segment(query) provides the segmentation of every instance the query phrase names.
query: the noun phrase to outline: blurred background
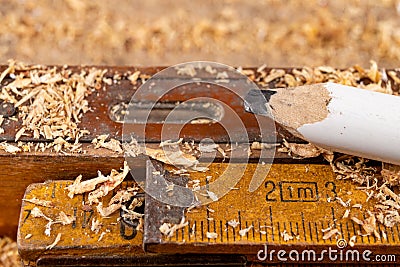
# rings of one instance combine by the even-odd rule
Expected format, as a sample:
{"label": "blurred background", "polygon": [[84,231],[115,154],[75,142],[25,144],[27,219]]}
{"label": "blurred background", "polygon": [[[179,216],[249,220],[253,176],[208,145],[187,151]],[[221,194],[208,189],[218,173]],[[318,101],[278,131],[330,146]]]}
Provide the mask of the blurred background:
{"label": "blurred background", "polygon": [[278,1],[274,0],[252,1],[227,0],[223,1],[201,0],[186,1],[176,0],[107,1],[103,0],[92,1],[70,0],[63,1],[51,0],[0,0],[1,19],[0,28],[0,57],[2,65],[12,58],[30,63],[53,64],[137,65],[169,65],[194,60],[211,60],[235,66],[254,66],[266,63],[269,67],[295,67],[325,65],[337,67],[348,67],[357,64],[368,66],[371,59],[375,60],[380,67],[400,67],[400,0],[340,0]]}

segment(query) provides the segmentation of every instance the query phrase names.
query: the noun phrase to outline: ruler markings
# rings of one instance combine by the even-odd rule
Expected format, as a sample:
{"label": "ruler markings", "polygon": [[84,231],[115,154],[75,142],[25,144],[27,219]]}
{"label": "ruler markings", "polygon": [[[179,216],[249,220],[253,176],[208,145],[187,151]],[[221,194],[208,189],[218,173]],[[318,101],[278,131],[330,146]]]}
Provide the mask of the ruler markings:
{"label": "ruler markings", "polygon": [[[361,234],[362,229],[361,225],[357,224],[358,230]],[[362,243],[364,243],[364,237],[365,236],[361,235],[360,234]]]}
{"label": "ruler markings", "polygon": [[272,241],[276,241],[274,239],[274,230],[273,219],[272,206],[269,206],[269,211],[270,217],[269,215],[271,227],[272,236],[270,237],[272,237]]}
{"label": "ruler markings", "polygon": [[[325,229],[324,224],[325,223],[321,222],[321,230],[324,229]],[[322,237],[323,242],[326,243],[326,239],[323,239]],[[329,225],[328,226],[329,228]]]}
{"label": "ruler markings", "polygon": [[392,227],[390,230],[393,242],[396,243],[395,237],[394,234]]}
{"label": "ruler markings", "polygon": [[202,219],[200,222],[201,226],[201,233],[202,241],[204,241],[204,227]]}
{"label": "ruler markings", "polygon": [[198,224],[196,219],[194,222],[194,239],[197,240],[197,236],[199,236],[197,234]]}
{"label": "ruler markings", "polygon": [[56,197],[55,194],[56,190],[56,186],[57,186],[55,182],[53,182],[52,192],[51,197],[52,198],[54,199]]}
{"label": "ruler markings", "polygon": [[219,222],[220,226],[219,229],[220,227],[220,238],[222,243],[223,241],[223,226],[222,228],[223,225],[221,220],[219,221],[220,223]]}
{"label": "ruler markings", "polygon": [[[206,218],[207,228],[207,232],[211,232],[210,229],[210,222],[209,218],[210,220],[209,213],[209,205],[207,205],[206,208]],[[209,237],[208,240],[209,241],[210,241]]]}
{"label": "ruler markings", "polygon": [[228,243],[229,241],[229,225],[227,221],[225,221],[226,233],[226,239]]}
{"label": "ruler markings", "polygon": [[188,235],[188,240],[191,241],[191,232],[190,234],[191,228],[191,221],[188,221],[187,233]]}
{"label": "ruler markings", "polygon": [[343,239],[346,238],[344,236],[343,227],[342,223],[339,223],[340,231],[341,234]]}
{"label": "ruler markings", "polygon": [[[253,227],[252,228],[253,238],[255,241],[255,226],[254,221],[252,223]],[[259,228],[258,228],[259,230],[261,229]],[[260,239],[261,241],[261,238]]]}
{"label": "ruler markings", "polygon": [[24,218],[23,223],[25,223],[30,216],[31,212],[31,209],[26,209],[23,211],[27,213],[25,217]]}
{"label": "ruler markings", "polygon": [[[73,210],[73,215],[76,219],[77,217],[77,207],[74,207]],[[74,220],[72,224],[72,228],[75,229],[76,227],[76,220]]]}
{"label": "ruler markings", "polygon": [[346,221],[346,227],[348,240],[350,240],[351,236],[350,238],[350,233],[348,223],[348,221]]}
{"label": "ruler markings", "polygon": [[216,225],[216,221],[214,219],[213,222],[213,229],[214,227],[213,232],[217,233]]}
{"label": "ruler markings", "polygon": [[281,240],[281,233],[280,235],[281,231],[280,228],[280,224],[278,220],[277,224],[278,230],[278,238],[280,242]]}
{"label": "ruler markings", "polygon": [[[345,225],[336,217],[340,215],[343,208],[336,204],[326,202],[322,197],[328,191],[331,197],[336,184],[332,182],[326,189],[323,185],[326,181],[322,180],[322,186],[320,181],[305,185],[298,183],[291,183],[292,189],[284,192],[284,198],[286,203],[273,204],[279,202],[279,185],[276,190],[271,192],[265,189],[261,192],[255,193],[249,198],[246,192],[240,190],[230,194],[239,194],[239,199],[237,195],[233,198],[244,200],[237,203],[227,202],[225,197],[220,200],[198,210],[198,212],[185,214],[188,221],[187,230],[183,228],[175,233],[173,237],[168,239],[163,237],[163,245],[186,241],[196,242],[201,231],[201,241],[215,243],[232,243],[232,236],[234,241],[246,240],[253,245],[265,242],[274,242],[283,241],[282,231],[286,231],[292,235],[301,237],[300,242],[306,241],[313,245],[320,245],[335,241],[333,236],[327,240],[320,238],[325,234],[317,230],[325,229],[333,224],[340,230],[342,234],[350,239],[352,230],[356,235],[357,228],[362,230],[360,225],[356,227],[353,222],[353,231],[347,220]],[[98,213],[92,211],[88,212],[81,211],[78,204],[70,210],[79,218],[72,227],[76,227],[82,219],[82,228],[89,228],[91,219]],[[387,231],[389,238],[394,242],[400,238],[400,232],[397,226]],[[229,226],[228,222],[235,213],[232,209],[236,210],[237,214],[239,229]],[[221,237],[214,239],[206,238],[206,231],[218,233]],[[377,237],[361,237],[362,242],[367,241],[377,243]],[[318,201],[300,201],[300,196],[310,200],[316,198],[315,192],[319,192]],[[238,231],[251,227],[251,232],[247,231],[245,236],[240,236]],[[272,203],[265,199],[266,190],[270,198],[278,200]],[[286,242],[291,245],[296,245],[296,239]],[[201,218],[199,228],[194,218]],[[262,212],[258,212],[249,205],[253,204]],[[119,188],[126,188],[128,184],[122,183]],[[280,186],[285,191],[289,183]],[[321,217],[315,217],[317,211],[321,211]],[[48,193],[52,192],[53,187],[49,186]],[[296,210],[301,209],[299,213],[289,213]],[[337,191],[338,197],[345,193]],[[57,189],[54,194],[62,195]],[[83,201],[87,198],[87,194],[82,196]],[[205,225],[204,218],[207,218],[207,229]],[[265,230],[265,238],[260,231]],[[211,207],[216,212],[211,214]],[[57,188],[65,188],[65,184]],[[115,188],[113,195],[118,192]],[[257,200],[256,196],[264,201]],[[271,226],[271,230],[267,227],[262,226]],[[332,222],[326,218],[332,218]],[[268,222],[261,226],[262,222]],[[229,233],[231,227],[233,233]],[[240,205],[235,208],[235,204]],[[236,240],[236,236],[241,237]],[[239,189],[244,187],[240,185]],[[286,241],[281,243],[285,245]]]}
{"label": "ruler markings", "polygon": [[[369,243],[371,243],[370,236],[371,235],[367,235],[368,244]],[[364,222],[366,219],[366,217],[364,213],[363,216]],[[374,236],[375,238],[375,235]],[[375,239],[375,241],[376,241],[376,240]]]}
{"label": "ruler markings", "polygon": [[301,212],[301,217],[303,230],[304,236],[304,240],[307,241],[307,237],[305,227],[305,223],[304,214],[305,213]]}
{"label": "ruler markings", "polygon": [[385,231],[387,235],[387,240],[389,244],[390,242],[390,233],[388,232],[388,228],[387,227],[383,227],[385,228]]}

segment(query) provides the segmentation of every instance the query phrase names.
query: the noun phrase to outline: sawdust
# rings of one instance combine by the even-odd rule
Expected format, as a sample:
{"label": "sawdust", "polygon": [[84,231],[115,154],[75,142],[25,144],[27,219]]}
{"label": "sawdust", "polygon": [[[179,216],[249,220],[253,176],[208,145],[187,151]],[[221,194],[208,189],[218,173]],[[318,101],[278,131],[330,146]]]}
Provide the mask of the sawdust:
{"label": "sawdust", "polygon": [[333,152],[327,150],[316,146],[310,143],[305,144],[291,143],[287,142],[284,138],[283,143],[283,147],[278,148],[278,151],[287,153],[295,159],[311,158],[320,156],[321,155],[329,162],[333,161],[333,156],[334,156]]}
{"label": "sawdust", "polygon": [[242,238],[243,237],[253,228],[253,225],[250,225],[249,227],[239,230],[239,234]]}
{"label": "sawdust", "polygon": [[8,68],[2,72],[2,77],[11,77],[11,81],[4,85],[0,93],[0,99],[13,104],[15,108],[18,108],[18,117],[22,122],[22,126],[17,132],[15,139],[16,142],[22,135],[38,139],[42,137],[49,140],[53,140],[58,137],[67,138],[76,142],[84,135],[89,132],[79,128],[78,125],[83,114],[89,111],[88,101],[85,99],[88,95],[101,88],[103,76],[107,70],[91,69],[87,71],[83,70],[80,74],[73,73],[71,69],[42,66],[39,65],[33,66],[26,65],[21,62],[10,60]]}
{"label": "sawdust", "polygon": [[123,153],[123,149],[120,141],[117,140],[113,138],[111,138],[107,141],[109,135],[107,134],[103,134],[105,135],[101,135],[96,138],[93,139],[91,143],[95,145],[95,148],[101,148],[99,147],[105,148],[120,154]]}
{"label": "sawdust", "polygon": [[54,206],[55,206],[53,202],[47,200],[43,200],[37,199],[35,196],[34,198],[28,199],[21,199],[24,201],[35,204],[36,205],[42,206],[45,207],[54,208]]}
{"label": "sawdust", "polygon": [[218,234],[214,232],[207,232],[206,235],[207,238],[212,239],[216,239],[218,236]]}
{"label": "sawdust", "polygon": [[55,239],[52,244],[51,244],[47,246],[46,245],[46,250],[50,250],[54,248],[59,242],[61,239],[62,234],[60,233],[58,233]]}
{"label": "sawdust", "polygon": [[0,266],[9,267],[19,266],[21,265],[20,256],[19,258],[17,243],[11,239],[7,237],[0,237]]}
{"label": "sawdust", "polygon": [[323,240],[326,240],[334,236],[340,235],[340,231],[338,229],[334,228],[335,229],[331,229],[324,234],[323,236]]}
{"label": "sawdust", "polygon": [[272,95],[269,102],[275,120],[285,126],[293,129],[297,129],[305,124],[309,124],[321,121],[328,116],[328,112],[327,105],[331,98],[327,89],[322,85],[307,85],[302,87],[282,89],[278,90],[276,94]]}
{"label": "sawdust", "polygon": [[72,185],[70,185],[65,188],[68,192],[68,197],[73,198],[77,194],[81,194],[89,191],[88,200],[90,204],[94,203],[98,203],[98,199],[105,196],[122,182],[128,173],[129,169],[127,162],[124,162],[124,166],[122,172],[117,172],[119,171],[113,169],[108,176],[104,176],[101,172],[98,172],[98,177],[82,182],[81,183],[82,175],[78,176]]}
{"label": "sawdust", "polygon": [[179,224],[164,223],[159,227],[159,231],[164,235],[168,237],[172,237],[178,229],[180,229],[188,225],[188,224],[187,220],[185,223],[185,217],[182,217],[182,218]]}

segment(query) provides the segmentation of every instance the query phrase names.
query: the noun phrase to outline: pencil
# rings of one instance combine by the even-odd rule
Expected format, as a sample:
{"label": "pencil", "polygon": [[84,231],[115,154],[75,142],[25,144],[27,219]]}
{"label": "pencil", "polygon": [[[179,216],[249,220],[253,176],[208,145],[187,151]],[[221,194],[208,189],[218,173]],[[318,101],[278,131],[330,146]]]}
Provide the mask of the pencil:
{"label": "pencil", "polygon": [[[394,164],[400,164],[400,97],[366,90],[334,83],[324,83],[320,84],[308,85],[293,88],[279,89],[269,94],[267,98],[274,120],[285,127],[293,134],[318,146],[329,150]],[[258,114],[267,112],[259,112],[253,107],[251,111]]]}

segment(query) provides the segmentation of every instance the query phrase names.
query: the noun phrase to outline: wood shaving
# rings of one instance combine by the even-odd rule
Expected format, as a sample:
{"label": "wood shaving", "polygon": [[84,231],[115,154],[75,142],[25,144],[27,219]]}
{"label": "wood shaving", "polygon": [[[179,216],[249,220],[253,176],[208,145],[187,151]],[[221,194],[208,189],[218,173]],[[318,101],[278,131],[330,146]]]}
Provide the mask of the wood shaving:
{"label": "wood shaving", "polygon": [[251,145],[251,149],[254,150],[270,149],[276,147],[280,145],[278,144],[272,144],[256,142],[253,142]]}
{"label": "wood shaving", "polygon": [[18,147],[14,145],[10,144],[6,142],[2,142],[1,144],[0,142],[0,149],[1,149],[8,153],[15,154],[18,152],[21,152],[21,149]]}
{"label": "wood shaving", "polygon": [[25,133],[25,127],[23,127],[19,130],[18,131],[15,135],[15,142],[17,142],[21,136]]}
{"label": "wood shaving", "polygon": [[189,76],[194,77],[197,73],[194,66],[191,64],[186,64],[182,67],[176,67],[177,73],[178,75]]}
{"label": "wood shaving", "polygon": [[345,219],[349,217],[350,213],[350,209],[346,209],[344,215],[343,213],[342,219]]}
{"label": "wood shaving", "polygon": [[65,189],[69,191],[68,195],[71,199],[72,198],[77,194],[81,194],[94,190],[98,184],[108,181],[108,177],[104,176],[99,172],[97,178],[93,178],[93,179],[82,182],[81,183],[82,177],[82,175],[79,175],[75,180],[73,184],[66,187]]}
{"label": "wood shaving", "polygon": [[335,200],[337,200],[339,204],[346,208],[350,207],[351,199],[350,199],[347,201],[346,202],[342,200],[343,199],[339,197],[335,197]]}
{"label": "wood shaving", "polygon": [[382,177],[384,182],[388,183],[391,186],[395,186],[399,185],[400,181],[400,170],[397,171],[395,170],[382,169],[381,172]]}
{"label": "wood shaving", "polygon": [[102,232],[100,235],[100,236],[97,241],[98,242],[99,242],[103,239],[106,234],[106,232]]}
{"label": "wood shaving", "polygon": [[103,203],[101,202],[100,201],[96,207],[97,212],[103,217],[108,217],[115,212],[120,209],[122,205],[121,203],[111,204],[107,207],[103,207]]}
{"label": "wood shaving", "polygon": [[175,234],[176,230],[180,229],[188,225],[188,222],[185,222],[185,218],[183,216],[179,224],[163,223],[160,227],[159,229],[162,234],[168,237],[172,237]]}
{"label": "wood shaving", "polygon": [[369,235],[374,234],[379,240],[380,238],[380,236],[378,231],[377,230],[376,217],[370,212],[369,211],[370,216],[367,218],[363,220],[361,220],[356,217],[352,217],[351,219],[356,223],[362,226],[362,227],[365,232],[364,236],[365,235]]}
{"label": "wood shaving", "polygon": [[60,233],[58,233],[53,243],[47,246],[46,245],[46,250],[50,250],[52,249],[60,242],[62,234]]}
{"label": "wood shaving", "polygon": [[184,138],[180,138],[178,141],[174,142],[171,140],[162,141],[159,145],[159,147],[170,146],[176,146],[182,143],[183,139]]}
{"label": "wood shaving", "polygon": [[222,71],[224,72],[218,72],[216,76],[216,79],[228,79],[229,77],[229,76],[226,71]]}
{"label": "wood shaving", "polygon": [[356,242],[357,236],[353,235],[350,239],[348,243],[349,243],[350,247],[354,247],[354,246]]}
{"label": "wood shaving", "polygon": [[323,240],[326,240],[330,238],[335,235],[340,235],[340,231],[338,229],[334,228],[335,229],[332,229],[324,233],[323,238]]}
{"label": "wood shaving", "polygon": [[28,234],[23,238],[26,239],[30,239],[33,235],[32,234]]}
{"label": "wood shaving", "polygon": [[330,158],[333,154],[332,152],[322,148],[316,146],[310,143],[306,144],[290,143],[285,140],[283,140],[284,149],[279,149],[278,151],[282,152],[286,152],[294,158],[298,158],[299,159],[316,157],[320,155]]}
{"label": "wood shaving", "polygon": [[35,218],[42,218],[48,221],[48,222],[45,227],[45,232],[44,230],[45,235],[50,236],[51,232],[51,228],[53,224],[60,224],[65,225],[73,223],[76,219],[74,216],[70,216],[66,215],[63,211],[60,212],[58,216],[55,220],[49,217],[42,212],[38,207],[34,207],[31,211],[31,215]]}
{"label": "wood shaving", "polygon": [[19,266],[21,265],[21,261],[20,257],[18,253],[18,247],[16,242],[11,239],[7,237],[0,237],[0,266],[11,267],[15,266]]}
{"label": "wood shaving", "polygon": [[[276,79],[280,78],[284,76],[286,72],[284,70],[278,69],[272,69],[268,75],[263,78],[263,81],[264,83],[268,83]],[[259,72],[261,73],[261,71],[256,71]]]}
{"label": "wood shaving", "polygon": [[283,241],[284,241],[286,242],[294,239],[294,237],[288,233],[287,232],[285,229],[284,231],[280,233],[280,234],[283,239]]}
{"label": "wood shaving", "polygon": [[383,230],[381,230],[381,234],[384,241],[385,241],[389,240],[387,239],[387,235],[385,231]]}
{"label": "wood shaving", "polygon": [[67,225],[72,224],[75,220],[76,222],[76,217],[73,217],[75,216],[65,214],[63,211],[60,211],[60,212],[55,222],[56,223],[61,223],[63,225]]}
{"label": "wood shaving", "polygon": [[109,204],[122,203],[127,201],[137,194],[137,191],[140,189],[137,187],[128,187],[127,189],[123,190],[119,190],[111,199],[109,203]]}
{"label": "wood shaving", "polygon": [[200,152],[207,153],[211,153],[216,151],[219,146],[218,144],[212,143],[211,144],[205,143],[200,143],[198,147],[198,149]]}
{"label": "wood shaving", "polygon": [[90,192],[88,196],[88,200],[90,204],[94,203],[98,203],[98,199],[103,197],[105,196],[111,191],[119,185],[120,185],[125,178],[129,172],[129,167],[126,161],[125,160],[124,165],[122,172],[119,172],[113,169],[110,174],[111,175],[107,176],[107,180],[99,187],[93,191]]}
{"label": "wood shaving", "polygon": [[99,147],[105,148],[111,150],[120,154],[123,153],[122,145],[121,145],[120,141],[117,140],[112,138],[108,141],[106,141],[109,135],[107,134],[103,135],[101,135],[96,138],[92,140],[92,142],[95,146],[95,148],[101,148]]}
{"label": "wood shaving", "polygon": [[130,84],[136,85],[137,83],[137,81],[140,75],[140,71],[135,71],[134,73],[129,76],[128,75],[128,80],[132,83]]}
{"label": "wood shaving", "polygon": [[[77,194],[81,194],[86,192],[90,192],[89,195],[89,200],[92,204],[92,202],[96,202],[98,198],[102,197],[108,194],[109,191],[113,189],[120,184],[129,172],[129,168],[127,162],[124,162],[124,166],[121,173],[113,169],[110,174],[111,175],[105,176],[100,173],[102,172],[98,172],[98,177],[82,182],[81,183],[82,175],[78,176],[72,185],[70,185],[65,188],[68,192],[68,197],[73,198]],[[96,189],[97,184],[102,184],[100,187]]]}
{"label": "wood shaving", "polygon": [[209,168],[205,167],[198,166],[199,163],[196,157],[190,154],[183,152],[179,149],[179,144],[183,141],[179,139],[176,143],[169,140],[160,143],[161,149],[158,149],[147,147],[144,148],[139,145],[136,139],[132,139],[130,143],[125,142],[123,145],[124,150],[126,155],[130,157],[135,157],[140,154],[144,154],[154,159],[173,166],[178,168],[178,171],[186,171],[186,169],[192,171],[196,171],[205,172]]}
{"label": "wood shaving", "polygon": [[123,216],[125,218],[131,220],[139,219],[143,217],[144,215],[144,214],[133,211],[133,209],[136,207],[130,207],[130,209],[128,209],[124,206],[122,205],[121,209],[126,212]]}
{"label": "wood shaving", "polygon": [[140,154],[145,153],[144,149],[139,145],[137,140],[133,138],[132,138],[131,142],[124,142],[122,145],[124,151],[126,156],[129,157],[136,157]]}
{"label": "wood shaving", "polygon": [[100,230],[102,226],[102,223],[97,219],[93,218],[92,220],[91,227],[90,229],[97,234],[98,234],[98,233]]}
{"label": "wood shaving", "polygon": [[211,74],[216,74],[217,72],[217,70],[213,68],[209,65],[208,64],[205,68],[205,71]]}
{"label": "wood shaving", "polygon": [[207,194],[209,198],[213,201],[218,201],[218,196],[213,192],[207,190]]}
{"label": "wood shaving", "polygon": [[53,202],[45,200],[40,200],[35,197],[34,197],[30,199],[21,199],[24,201],[35,204],[36,205],[42,206],[45,207],[54,208],[54,206],[55,206]]}
{"label": "wood shaving", "polygon": [[250,225],[249,227],[239,230],[239,235],[243,237],[253,228],[253,225]]}
{"label": "wood shaving", "polygon": [[101,87],[102,78],[106,71],[98,69],[82,70],[80,74],[74,73],[69,69],[52,67],[40,66],[31,67],[15,61],[9,61],[9,67],[6,75],[15,74],[15,80],[3,86],[0,95],[0,99],[14,104],[19,110],[18,115],[20,120],[22,120],[22,127],[17,131],[16,142],[22,134],[38,139],[40,136],[52,140],[58,137],[67,138],[71,140],[75,140],[88,133],[88,131],[80,129],[78,125],[83,114],[89,111],[88,101],[84,98],[89,95]]}
{"label": "wood shaving", "polygon": [[146,148],[146,155],[150,156],[152,158],[170,165],[174,165],[183,167],[188,168],[194,166],[198,163],[197,158],[189,154],[184,153],[180,151],[173,151],[161,149],[158,149]]}
{"label": "wood shaving", "polygon": [[207,232],[206,235],[207,238],[212,239],[216,239],[218,236],[218,234],[214,232]]}
{"label": "wood shaving", "polygon": [[48,221],[51,222],[54,220],[50,218],[43,213],[38,207],[34,207],[31,211],[31,215],[35,218],[43,218]]}

